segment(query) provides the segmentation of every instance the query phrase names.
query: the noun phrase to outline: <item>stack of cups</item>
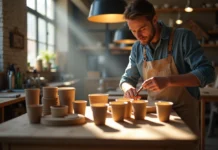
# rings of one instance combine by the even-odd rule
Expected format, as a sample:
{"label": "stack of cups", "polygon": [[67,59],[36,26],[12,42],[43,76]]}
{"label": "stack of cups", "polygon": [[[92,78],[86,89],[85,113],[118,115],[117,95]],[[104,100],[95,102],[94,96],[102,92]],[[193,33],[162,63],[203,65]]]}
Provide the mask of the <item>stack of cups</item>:
{"label": "stack of cups", "polygon": [[88,95],[89,99],[89,103],[91,107],[93,115],[94,123],[97,125],[105,125],[107,115],[108,103],[108,96],[110,95],[106,94],[98,93],[100,94],[90,94]]}
{"label": "stack of cups", "polygon": [[26,106],[31,105],[38,105],[39,104],[40,96],[40,89],[36,89],[38,88],[34,89],[25,89],[25,98]]}
{"label": "stack of cups", "polygon": [[73,112],[73,103],[75,99],[75,88],[73,87],[60,87],[58,90],[59,97],[60,101],[60,105],[67,105],[68,107],[68,114],[72,114]]}
{"label": "stack of cups", "polygon": [[39,104],[40,94],[40,89],[25,89],[25,99],[27,111],[27,113],[29,120],[30,123],[40,123],[40,121],[42,113],[42,105]]}
{"label": "stack of cups", "polygon": [[51,113],[50,105],[51,106],[55,106],[59,105],[58,89],[57,87],[43,87],[43,95],[42,99],[43,109],[43,115],[50,115]]}

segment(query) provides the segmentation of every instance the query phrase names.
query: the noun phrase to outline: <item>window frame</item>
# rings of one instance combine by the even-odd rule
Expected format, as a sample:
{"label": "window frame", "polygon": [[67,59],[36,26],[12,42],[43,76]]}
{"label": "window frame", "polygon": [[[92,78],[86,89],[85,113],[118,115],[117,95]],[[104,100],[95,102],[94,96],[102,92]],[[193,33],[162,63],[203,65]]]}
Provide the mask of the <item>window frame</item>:
{"label": "window frame", "polygon": [[[36,35],[36,39],[32,39],[27,37],[27,43],[28,41],[32,41],[36,42],[36,56],[40,55],[39,54],[39,44],[42,43],[40,44],[44,44],[46,45],[46,49],[47,51],[49,47],[53,47],[54,48],[54,52],[56,52],[56,43],[55,45],[56,37],[56,21],[55,23],[56,18],[55,11],[56,11],[55,6],[55,0],[52,0],[54,4],[53,9],[53,17],[54,15],[53,19],[51,19],[46,16],[47,14],[47,0],[45,0],[45,15],[40,14],[37,10],[37,0],[35,0],[35,9],[33,9],[29,7],[26,5],[27,10],[27,14],[30,13],[30,14],[35,16],[36,18],[36,30],[35,28]],[[46,42],[44,43],[45,42],[40,42],[39,39],[39,35],[38,31],[39,31],[38,27],[39,18],[44,20],[46,24],[46,30],[45,28],[46,34]],[[49,29],[48,28],[48,23],[52,24],[54,28],[54,43],[53,45],[49,43],[48,34]],[[27,24],[27,29],[28,27],[28,22]]]}

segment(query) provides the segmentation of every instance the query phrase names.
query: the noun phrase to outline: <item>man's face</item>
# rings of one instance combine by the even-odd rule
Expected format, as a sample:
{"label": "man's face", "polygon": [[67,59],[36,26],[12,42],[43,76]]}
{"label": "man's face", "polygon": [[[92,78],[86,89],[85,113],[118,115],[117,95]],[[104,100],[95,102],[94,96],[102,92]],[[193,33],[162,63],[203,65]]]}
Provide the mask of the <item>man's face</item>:
{"label": "man's face", "polygon": [[155,29],[153,23],[148,20],[147,20],[145,16],[140,16],[135,19],[133,20],[128,19],[127,22],[127,23],[129,27],[129,28],[133,34],[137,39],[138,40],[139,40],[141,44],[145,45],[150,43],[154,37],[155,33]]}

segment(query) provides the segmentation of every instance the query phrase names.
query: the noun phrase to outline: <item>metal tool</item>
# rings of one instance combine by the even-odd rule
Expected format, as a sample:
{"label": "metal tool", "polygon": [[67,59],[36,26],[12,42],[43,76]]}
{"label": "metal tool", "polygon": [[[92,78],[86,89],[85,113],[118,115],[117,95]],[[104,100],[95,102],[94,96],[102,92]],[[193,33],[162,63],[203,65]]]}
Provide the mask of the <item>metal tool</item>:
{"label": "metal tool", "polygon": [[137,91],[136,95],[134,96],[138,96],[139,92],[143,89],[143,86],[141,86]]}

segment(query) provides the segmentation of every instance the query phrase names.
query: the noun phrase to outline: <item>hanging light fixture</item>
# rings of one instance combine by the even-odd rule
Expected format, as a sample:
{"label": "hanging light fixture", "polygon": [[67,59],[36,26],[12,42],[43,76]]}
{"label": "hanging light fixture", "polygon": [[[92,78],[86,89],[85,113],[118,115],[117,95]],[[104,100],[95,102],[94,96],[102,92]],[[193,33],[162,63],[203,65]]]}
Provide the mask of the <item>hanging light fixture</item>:
{"label": "hanging light fixture", "polygon": [[91,6],[89,13],[88,20],[92,22],[103,23],[116,23],[125,22],[125,20],[123,14],[125,10],[126,2],[123,0],[94,0],[94,1]]}
{"label": "hanging light fixture", "polygon": [[176,21],[176,25],[177,23],[179,25],[183,23],[183,20],[181,19],[181,15],[179,11],[178,16]]}
{"label": "hanging light fixture", "polygon": [[193,8],[191,6],[191,0],[187,0],[187,4],[184,10],[187,12],[192,12],[193,10]]}
{"label": "hanging light fixture", "polygon": [[129,29],[126,23],[125,22],[124,26],[117,30],[116,31],[114,36],[114,40],[112,40],[116,43],[119,43],[132,44],[136,41],[136,39],[132,33]]}

